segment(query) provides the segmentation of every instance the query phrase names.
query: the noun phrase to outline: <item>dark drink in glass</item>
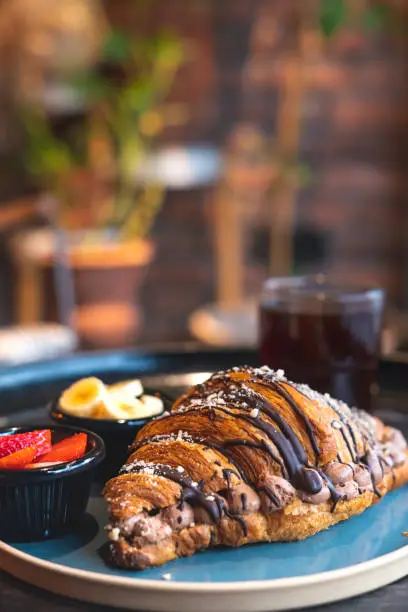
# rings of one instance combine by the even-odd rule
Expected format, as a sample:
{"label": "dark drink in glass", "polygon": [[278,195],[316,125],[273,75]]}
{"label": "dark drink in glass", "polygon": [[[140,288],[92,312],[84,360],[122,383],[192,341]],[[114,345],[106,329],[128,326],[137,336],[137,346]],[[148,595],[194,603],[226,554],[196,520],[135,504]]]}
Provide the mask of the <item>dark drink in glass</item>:
{"label": "dark drink in glass", "polygon": [[380,289],[356,289],[332,285],[321,275],[314,278],[301,277],[269,279],[264,285],[260,307],[260,362],[276,369],[284,369],[288,378],[298,382],[304,382],[319,391],[327,393],[351,405],[372,412],[372,399],[376,389],[376,384],[384,299],[384,292]]}

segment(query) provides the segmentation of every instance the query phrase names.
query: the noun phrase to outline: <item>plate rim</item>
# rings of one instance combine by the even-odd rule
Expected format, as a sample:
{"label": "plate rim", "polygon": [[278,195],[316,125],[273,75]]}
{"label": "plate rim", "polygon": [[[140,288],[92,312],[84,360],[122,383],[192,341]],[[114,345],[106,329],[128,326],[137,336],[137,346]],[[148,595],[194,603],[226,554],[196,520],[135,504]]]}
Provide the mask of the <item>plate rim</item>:
{"label": "plate rim", "polygon": [[[23,563],[31,565],[41,569],[94,583],[102,583],[106,586],[119,587],[129,587],[153,590],[163,592],[188,592],[192,594],[211,593],[245,593],[253,591],[287,590],[316,585],[323,581],[330,582],[350,578],[354,578],[371,571],[375,571],[408,558],[408,543],[398,549],[372,559],[337,569],[303,576],[299,576],[261,580],[251,580],[239,582],[195,582],[150,580],[136,577],[111,575],[98,572],[80,569],[45,560],[20,550],[0,540],[0,552],[6,555],[0,554],[0,568],[7,572],[7,562],[1,562],[10,557]],[[402,575],[408,575],[408,570]]]}

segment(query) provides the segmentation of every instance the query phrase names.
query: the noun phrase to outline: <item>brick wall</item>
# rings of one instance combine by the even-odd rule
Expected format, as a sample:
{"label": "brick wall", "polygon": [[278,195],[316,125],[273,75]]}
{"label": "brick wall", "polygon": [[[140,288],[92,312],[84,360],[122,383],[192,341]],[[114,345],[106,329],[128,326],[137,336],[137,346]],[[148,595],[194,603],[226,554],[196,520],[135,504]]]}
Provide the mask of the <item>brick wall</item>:
{"label": "brick wall", "polygon": [[104,0],[112,24],[127,28],[134,32],[141,30],[144,36],[149,33],[153,34],[162,31],[168,31],[180,37],[184,44],[184,59],[171,95],[171,101],[189,103],[189,119],[183,127],[169,130],[166,135],[167,140],[206,140],[214,137],[213,127],[216,120],[216,65],[214,55],[214,0],[191,0],[187,3],[183,0],[168,0],[164,2],[153,0],[149,3],[145,3],[146,10],[142,5],[128,0]]}
{"label": "brick wall", "polygon": [[[405,292],[406,229],[407,225],[405,168],[408,137],[408,90],[405,77],[407,53],[390,34],[368,35],[345,31],[336,37],[324,51],[305,64],[308,85],[303,100],[300,158],[311,170],[311,185],[300,192],[297,200],[295,234],[307,236],[296,250],[295,270],[304,272],[322,269],[344,275],[351,281],[385,285],[393,303],[402,303]],[[212,16],[214,53],[217,71],[216,87],[207,90],[216,96],[218,112],[211,129],[221,143],[244,122],[252,121],[273,137],[276,126],[276,113],[282,64],[280,60],[295,48],[296,6],[272,0],[254,3],[245,1],[227,0],[216,5]],[[172,207],[166,207],[157,228],[157,237],[164,264],[159,259],[149,277],[146,299],[153,322],[154,286],[172,296],[174,313],[172,332],[163,320],[160,324],[160,336],[185,336],[186,318],[193,308],[213,298],[213,273],[209,227],[210,216],[204,213],[202,200],[191,195],[174,194]],[[254,233],[248,239],[246,286],[249,293],[256,292],[260,280],[266,272],[268,234],[254,225]],[[304,242],[320,241],[321,245],[308,259]],[[166,230],[177,227],[183,234],[188,226],[188,238],[173,239],[176,234]],[[182,199],[196,201],[182,212]],[[169,273],[174,274],[175,284],[169,281]],[[183,294],[183,306],[177,300]]]}
{"label": "brick wall", "polygon": [[317,87],[310,94],[309,102],[319,108],[324,118],[324,131],[312,130],[318,118],[305,128],[302,150],[302,157],[316,169],[314,186],[300,199],[298,209],[299,223],[311,224],[332,236],[331,248],[327,254],[327,265],[330,270],[346,274],[352,280],[380,283],[386,287],[393,302],[401,303],[404,297],[407,214],[406,151],[408,139],[408,88],[406,84],[406,53],[389,39],[367,41],[363,38],[354,41],[351,59],[347,36],[336,43],[329,61],[332,68],[345,86],[335,87],[321,99],[322,88]]}
{"label": "brick wall", "polygon": [[[405,283],[406,203],[406,171],[408,124],[406,73],[407,51],[390,36],[382,34],[368,37],[346,32],[334,40],[324,54],[318,54],[307,66],[309,84],[304,99],[302,114],[301,158],[312,170],[312,183],[300,192],[296,206],[296,230],[306,235],[297,252],[296,270],[322,269],[347,272],[351,277],[385,283],[395,303],[403,300]],[[190,102],[191,118],[187,125],[167,135],[169,141],[211,141],[222,144],[238,124],[253,121],[274,136],[281,64],[279,59],[293,49],[296,24],[296,3],[273,0],[191,0],[170,0],[159,3],[149,27],[154,28],[161,24],[172,26],[187,39],[190,60],[180,73],[173,99]],[[143,340],[180,340],[188,337],[186,320],[191,310],[214,298],[214,268],[212,243],[210,194],[208,190],[170,193],[154,229],[159,252],[148,273],[144,293],[146,316]],[[251,281],[249,291],[254,292],[266,268],[268,234],[258,227],[247,256],[247,276]],[[131,24],[127,0],[109,0],[113,19]],[[304,243],[321,240],[322,247],[310,262],[307,258]],[[248,87],[247,74],[248,66],[254,81]]]}
{"label": "brick wall", "polygon": [[[386,287],[393,303],[401,304],[405,295],[406,269],[407,208],[406,159],[408,136],[408,88],[406,80],[407,48],[395,34],[388,31],[372,34],[366,32],[345,30],[336,35],[321,52],[311,39],[302,61],[305,84],[302,100],[300,159],[311,171],[311,184],[300,192],[297,198],[294,230],[308,232],[311,238],[325,243],[325,250],[312,262],[304,262],[301,248],[292,269],[304,271],[322,269],[340,274],[353,282],[380,283]],[[286,61],[295,50],[296,4],[266,0],[257,4],[251,15],[253,27],[249,44],[250,54],[245,68],[247,85],[241,89],[242,112],[241,121],[251,120],[273,139],[275,133],[277,102]]]}

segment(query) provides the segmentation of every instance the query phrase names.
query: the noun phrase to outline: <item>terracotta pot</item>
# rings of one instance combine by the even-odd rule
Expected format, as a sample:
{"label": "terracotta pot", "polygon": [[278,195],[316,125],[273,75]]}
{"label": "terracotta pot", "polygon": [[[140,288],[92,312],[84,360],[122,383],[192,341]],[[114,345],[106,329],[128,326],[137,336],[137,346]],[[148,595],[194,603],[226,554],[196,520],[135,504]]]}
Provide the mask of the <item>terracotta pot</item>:
{"label": "terracotta pot", "polygon": [[[142,323],[142,310],[140,302],[140,291],[147,268],[154,256],[154,245],[148,241],[130,241],[124,243],[118,242],[71,246],[68,255],[70,270],[72,275],[75,295],[75,308],[73,314],[73,323],[84,348],[112,348],[134,345]],[[54,281],[54,275],[51,265],[44,267],[44,276],[46,284]],[[53,316],[51,311],[47,316]]]}
{"label": "terracotta pot", "polygon": [[[145,240],[137,240],[124,242],[114,241],[102,235],[93,235],[90,243],[78,239],[77,235],[68,236],[68,246],[65,260],[60,266],[62,283],[73,286],[71,321],[79,336],[81,346],[85,348],[113,348],[133,345],[137,338],[143,319],[140,301],[140,292],[147,269],[154,256],[155,249],[152,242]],[[20,262],[27,262],[31,268],[36,267],[41,286],[38,292],[41,296],[41,318],[46,321],[61,321],[61,313],[58,308],[56,285],[54,239],[50,230],[31,232],[17,241],[19,254],[17,258]]]}

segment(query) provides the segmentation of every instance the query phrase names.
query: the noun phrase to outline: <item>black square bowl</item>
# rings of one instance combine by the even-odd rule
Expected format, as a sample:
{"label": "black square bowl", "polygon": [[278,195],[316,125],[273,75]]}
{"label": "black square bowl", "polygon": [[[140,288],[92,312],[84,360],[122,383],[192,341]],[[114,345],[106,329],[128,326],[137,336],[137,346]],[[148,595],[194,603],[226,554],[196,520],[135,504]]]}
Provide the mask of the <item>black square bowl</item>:
{"label": "black square bowl", "polygon": [[[57,537],[73,529],[83,516],[88,502],[97,466],[102,462],[105,456],[104,441],[95,433],[82,428],[54,425],[51,428],[53,444],[75,433],[86,433],[88,437],[86,453],[81,458],[54,466],[15,470],[0,470],[0,539],[11,542],[36,541]],[[44,426],[11,427],[0,431],[0,436],[26,432],[44,428]]]}

